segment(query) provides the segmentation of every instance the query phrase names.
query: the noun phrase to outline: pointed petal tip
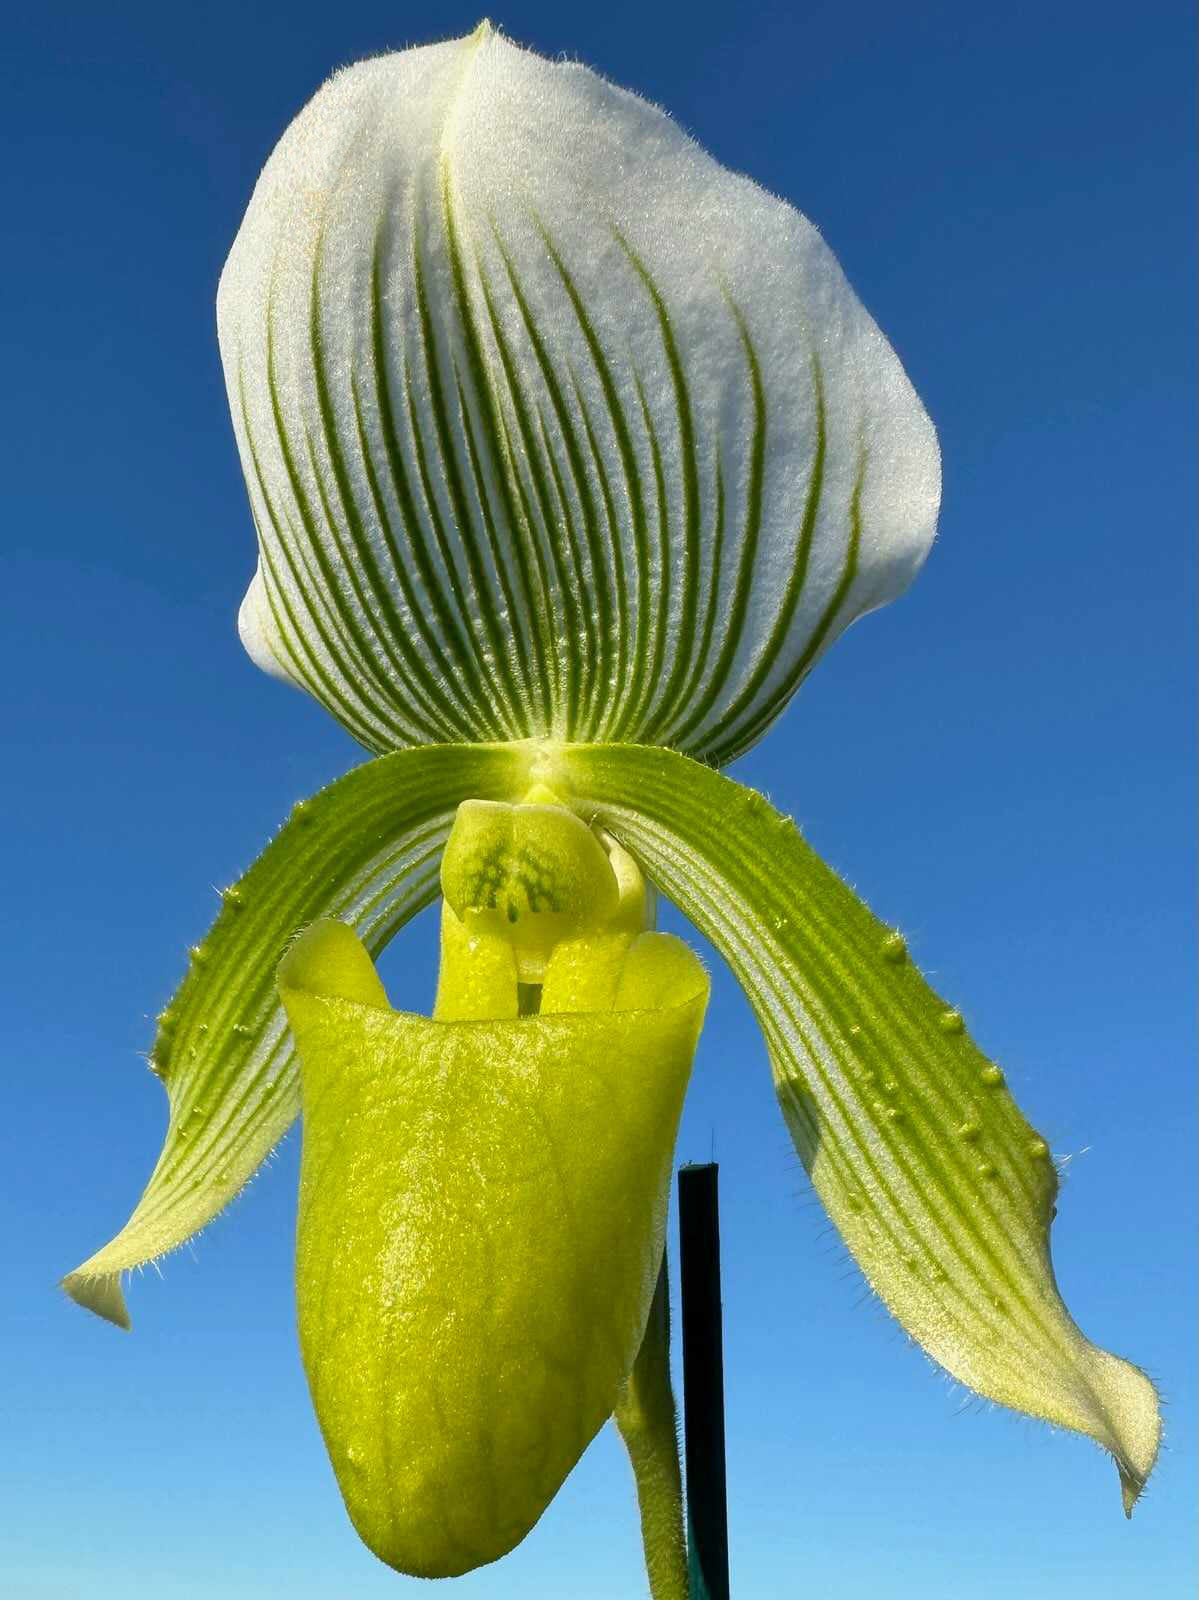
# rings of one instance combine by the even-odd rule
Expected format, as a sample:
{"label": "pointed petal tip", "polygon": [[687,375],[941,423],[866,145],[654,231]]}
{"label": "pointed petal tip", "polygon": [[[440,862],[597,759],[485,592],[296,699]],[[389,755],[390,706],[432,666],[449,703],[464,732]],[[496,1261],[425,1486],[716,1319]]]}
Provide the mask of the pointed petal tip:
{"label": "pointed petal tip", "polygon": [[1133,1511],[1141,1493],[1144,1485],[1128,1475],[1123,1468],[1119,1469],[1123,1510],[1127,1520],[1131,1520]]}
{"label": "pointed petal tip", "polygon": [[79,1305],[126,1332],[131,1331],[131,1323],[121,1285],[119,1273],[105,1274],[93,1274],[78,1270],[62,1278],[60,1286],[67,1295]]}
{"label": "pointed petal tip", "polygon": [[1045,1412],[1051,1421],[1061,1421],[1090,1437],[1113,1456],[1120,1480],[1124,1514],[1129,1518],[1154,1468],[1158,1455],[1162,1428],[1159,1398],[1155,1385],[1141,1368],[1082,1338],[1082,1365],[1085,1372],[1085,1396],[1080,1392],[1077,1413],[1071,1417]]}

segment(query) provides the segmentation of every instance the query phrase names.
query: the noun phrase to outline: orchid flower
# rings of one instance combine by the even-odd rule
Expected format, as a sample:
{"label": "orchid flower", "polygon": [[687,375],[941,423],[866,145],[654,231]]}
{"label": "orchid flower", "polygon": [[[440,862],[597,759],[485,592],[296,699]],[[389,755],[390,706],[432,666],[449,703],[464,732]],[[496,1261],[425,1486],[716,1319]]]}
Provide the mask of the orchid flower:
{"label": "orchid flower", "polygon": [[[708,990],[702,968],[679,941],[652,932],[653,891],[667,895],[723,955],[762,1026],[784,1119],[816,1190],[871,1287],[935,1363],[983,1397],[1090,1436],[1113,1455],[1129,1512],[1158,1450],[1157,1397],[1143,1372],[1086,1341],[1058,1296],[1048,1249],[1057,1185],[1054,1161],[954,1008],[923,981],[899,933],[879,922],[764,798],[719,773],[765,733],[815,662],[852,620],[903,592],[931,547],[940,495],[935,431],[894,355],[813,227],[791,207],[720,167],[659,110],[577,65],[539,59],[482,25],[470,37],[368,60],[336,74],[289,127],[260,177],[219,286],[219,342],[260,555],[238,624],[255,663],[315,696],[374,757],[296,809],[225,901],[158,1027],[151,1060],[171,1102],[164,1150],[126,1227],[64,1281],[75,1300],[127,1328],[120,1275],[186,1241],[236,1195],[303,1108],[297,1277],[301,1348],[318,1417],[351,1517],[369,1546],[401,1571],[444,1576],[496,1559],[525,1536],[603,1421],[615,1412],[637,1468],[654,1594],[685,1594],[677,1557],[678,1468],[663,1351],[665,1202],[678,1120]],[[442,975],[431,1019],[392,1010],[370,958],[442,893]]]}

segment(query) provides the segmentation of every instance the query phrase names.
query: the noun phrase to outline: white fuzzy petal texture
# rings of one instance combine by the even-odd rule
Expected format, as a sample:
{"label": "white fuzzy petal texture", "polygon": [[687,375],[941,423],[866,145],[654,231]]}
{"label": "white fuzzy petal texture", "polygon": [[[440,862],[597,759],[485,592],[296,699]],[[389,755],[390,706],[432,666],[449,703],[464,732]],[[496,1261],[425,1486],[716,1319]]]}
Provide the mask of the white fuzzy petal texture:
{"label": "white fuzzy petal texture", "polygon": [[235,428],[259,536],[260,560],[239,623],[254,661],[309,690],[372,750],[432,740],[540,737],[662,743],[722,763],[750,746],[780,711],[811,664],[850,621],[903,591],[931,546],[940,490],[936,435],[897,360],[814,228],[793,209],[715,163],[662,112],[577,65],[546,62],[483,26],[469,38],[371,60],[337,74],[292,124],[263,171],[221,280],[217,318]]}

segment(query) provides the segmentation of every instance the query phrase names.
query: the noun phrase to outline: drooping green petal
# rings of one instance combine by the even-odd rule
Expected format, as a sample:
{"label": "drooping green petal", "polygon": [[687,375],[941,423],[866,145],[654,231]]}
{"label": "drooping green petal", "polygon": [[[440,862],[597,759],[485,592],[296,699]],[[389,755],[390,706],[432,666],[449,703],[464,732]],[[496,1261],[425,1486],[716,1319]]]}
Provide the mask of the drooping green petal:
{"label": "drooping green petal", "polygon": [[217,319],[234,425],[259,537],[260,565],[241,612],[242,637],[257,663],[310,691],[367,746],[528,736],[661,742],[721,763],[758,738],[823,650],[856,617],[901,593],[929,549],[940,490],[935,434],[899,363],[814,228],[789,206],[715,163],[662,112],[575,64],[543,60],[482,26],[469,38],[377,58],[338,73],[291,125],[263,171],[221,280]]}
{"label": "drooping green petal", "polygon": [[695,958],[661,936],[627,937],[628,996],[644,1001],[644,1009],[580,1013],[577,1009],[510,1020],[448,1022],[384,1010],[368,957],[347,927],[322,921],[310,928],[280,966],[279,986],[301,1055],[303,1142],[297,1248],[297,1299],[301,1348],[316,1412],[348,1511],[363,1541],[389,1565],[419,1576],[452,1576],[499,1558],[525,1536],[615,1405],[638,1353],[662,1257],[669,1179],[678,1121],[707,995],[707,979]]}
{"label": "drooping green petal", "polygon": [[1139,1369],[1089,1343],[1075,1325],[1057,1293],[1048,1248],[1058,1182],[1048,1148],[1022,1115],[1005,1086],[1003,1074],[971,1041],[960,1014],[935,995],[909,961],[902,936],[884,927],[761,796],[669,752],[628,747],[562,751],[561,771],[658,884],[719,948],[742,983],[765,1033],[784,1116],[816,1189],[868,1280],[908,1332],[956,1379],[995,1401],[1091,1436],[1115,1457],[1128,1513],[1155,1461],[1160,1425],[1154,1387]]}
{"label": "drooping green petal", "polygon": [[467,797],[519,796],[528,785],[528,751],[521,748],[445,747],[403,752],[361,766],[293,810],[289,820],[243,878],[223,893],[223,908],[207,938],[192,950],[189,972],[160,1020],[150,1062],[169,1093],[169,1119],[162,1152],[137,1207],[121,1232],[65,1279],[63,1286],[78,1302],[122,1327],[129,1327],[119,1274],[172,1250],[210,1221],[243,1186],[298,1114],[299,1096],[294,1051],[274,985],[275,966],[296,932],[317,917],[334,914],[356,927],[372,952],[382,948],[403,923],[437,895],[439,859],[458,803]]}

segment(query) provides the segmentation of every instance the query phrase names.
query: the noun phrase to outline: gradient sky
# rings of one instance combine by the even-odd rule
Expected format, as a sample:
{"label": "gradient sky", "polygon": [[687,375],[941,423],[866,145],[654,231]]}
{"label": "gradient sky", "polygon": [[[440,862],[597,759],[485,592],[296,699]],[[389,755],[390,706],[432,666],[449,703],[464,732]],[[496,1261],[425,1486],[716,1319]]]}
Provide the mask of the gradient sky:
{"label": "gradient sky", "polygon": [[[864,1291],[789,1147],[749,1008],[719,966],[678,1154],[721,1161],[732,1575],[736,1600],[1025,1600],[1181,1599],[1194,1591],[1194,1104],[1192,1087],[1193,505],[1191,21],[1182,1],[948,4],[563,4],[515,0],[493,18],[521,43],[576,56],[670,109],[717,157],[797,204],[818,224],[905,363],[941,432],[947,484],[941,538],[910,596],[851,630],[736,774],[767,791],[882,916],[898,924],[939,990],[956,1002],[1067,1170],[1054,1247],[1065,1298],[1088,1335],[1148,1368],[1167,1398],[1167,1448],[1146,1500],[1126,1525],[1113,1468],[1092,1445],[975,1402],[935,1372]],[[255,671],[239,649],[233,616],[254,564],[252,532],[228,422],[212,324],[215,282],[258,170],[285,125],[333,67],[364,54],[468,31],[479,17],[457,3],[57,4],[11,15],[0,76],[6,332],[3,638],[6,708],[4,1013],[10,1030],[0,1129],[4,1281],[0,1310],[0,1592],[14,1600],[307,1600],[429,1593],[379,1566],[350,1531],[310,1412],[294,1340],[291,1271],[298,1142],[294,1133],[230,1214],[129,1290],[135,1330],[126,1337],[68,1304],[54,1282],[123,1222],[158,1152],[166,1100],[138,1057],[223,884],[248,865],[290,806],[362,757],[322,710]],[[643,1592],[632,1492],[618,1443],[606,1429],[523,1547],[445,1594],[597,1600]],[[416,1008],[431,998],[434,940],[427,914],[394,944],[384,966],[394,996]]]}

